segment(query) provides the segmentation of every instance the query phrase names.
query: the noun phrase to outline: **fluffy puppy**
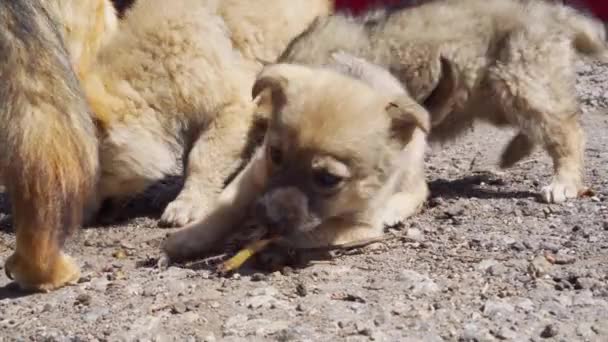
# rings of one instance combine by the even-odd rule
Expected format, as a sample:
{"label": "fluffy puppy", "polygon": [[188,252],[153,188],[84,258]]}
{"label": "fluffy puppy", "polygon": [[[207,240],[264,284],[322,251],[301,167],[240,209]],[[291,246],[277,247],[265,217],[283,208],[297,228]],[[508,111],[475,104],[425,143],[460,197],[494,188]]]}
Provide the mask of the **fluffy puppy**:
{"label": "fluffy puppy", "polygon": [[[241,163],[253,117],[250,89],[261,66],[256,59],[268,58],[275,59],[291,38],[302,32],[316,16],[331,10],[326,1],[293,0],[275,0],[266,3],[263,9],[249,1],[216,1],[184,0],[176,2],[150,0],[135,2],[120,23],[120,32],[102,51],[92,72],[85,76],[83,83],[100,129],[101,141],[101,173],[99,203],[107,199],[121,201],[141,192],[152,183],[184,170],[185,184],[179,195],[164,211],[160,222],[165,225],[180,226],[204,217],[214,205],[217,196],[230,176]],[[295,16],[294,7],[299,11],[300,16]]]}
{"label": "fluffy puppy", "polygon": [[[67,236],[81,224],[83,212],[94,192],[98,166],[97,143],[94,128],[84,94],[71,64],[77,65],[98,43],[91,41],[83,45],[73,45],[68,38],[70,31],[64,31],[59,9],[73,8],[84,9],[87,2],[94,7],[97,1],[64,1],[13,0],[0,2],[0,124],[0,171],[5,177],[11,202],[16,241],[15,252],[6,260],[5,273],[23,288],[48,291],[79,279],[79,268],[73,259],[63,251],[62,246]],[[70,22],[69,27],[88,27]]]}
{"label": "fluffy puppy", "polygon": [[410,98],[398,82],[387,72],[362,60],[339,54],[332,69],[280,64],[266,67],[259,75],[253,89],[258,114],[270,119],[263,144],[245,168],[220,196],[217,208],[203,220],[170,236],[162,247],[170,260],[188,259],[204,253],[217,246],[222,237],[237,228],[250,210],[260,223],[285,236],[294,247],[316,247],[348,243],[381,235],[385,224],[392,224],[416,212],[428,193],[424,179],[423,160],[425,145],[425,132],[430,126],[428,112]]}
{"label": "fluffy puppy", "polygon": [[[501,167],[509,167],[528,155],[540,144],[553,159],[554,175],[552,182],[540,190],[543,201],[558,203],[577,196],[583,189],[583,166],[584,134],[579,122],[580,107],[576,97],[574,64],[577,53],[605,59],[606,52],[604,27],[601,23],[568,7],[543,1],[491,0],[447,0],[432,2],[416,7],[375,13],[361,19],[338,15],[315,21],[308,30],[294,40],[280,58],[280,62],[319,65],[327,62],[334,51],[345,51],[369,60],[389,69],[407,88],[412,96],[428,108],[432,117],[431,140],[445,141],[462,133],[478,119],[497,125],[515,127],[518,131],[503,153],[500,163]],[[446,86],[440,82],[444,65],[450,65],[457,77],[456,87]]]}

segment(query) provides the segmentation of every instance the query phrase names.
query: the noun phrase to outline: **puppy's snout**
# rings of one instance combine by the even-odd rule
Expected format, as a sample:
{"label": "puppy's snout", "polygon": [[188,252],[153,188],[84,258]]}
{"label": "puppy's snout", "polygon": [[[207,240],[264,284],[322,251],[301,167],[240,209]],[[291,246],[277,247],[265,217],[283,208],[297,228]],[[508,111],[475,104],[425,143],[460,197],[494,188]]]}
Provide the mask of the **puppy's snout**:
{"label": "puppy's snout", "polygon": [[307,197],[299,189],[292,187],[274,189],[267,193],[258,200],[255,206],[256,213],[261,216],[264,222],[272,231],[282,234],[296,230],[309,230],[313,228],[310,224],[310,217]]}

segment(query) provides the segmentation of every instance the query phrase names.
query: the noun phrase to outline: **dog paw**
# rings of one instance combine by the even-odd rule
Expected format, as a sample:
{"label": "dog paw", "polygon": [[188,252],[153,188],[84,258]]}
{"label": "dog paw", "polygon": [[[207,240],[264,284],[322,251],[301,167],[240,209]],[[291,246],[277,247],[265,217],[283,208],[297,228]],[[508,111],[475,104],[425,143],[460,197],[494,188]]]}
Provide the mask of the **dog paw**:
{"label": "dog paw", "polygon": [[17,254],[10,255],[5,264],[5,273],[8,278],[15,281],[21,289],[29,291],[36,291],[49,292],[67,285],[72,285],[76,283],[80,277],[80,271],[74,259],[67,254],[61,253],[54,264],[49,268],[43,267],[39,265],[35,265],[36,260],[25,260]]}
{"label": "dog paw", "polygon": [[570,182],[565,182],[554,180],[550,185],[546,186],[541,189],[541,197],[544,202],[549,203],[562,203],[569,199],[578,197],[578,195],[580,188],[577,184]]}
{"label": "dog paw", "polygon": [[187,196],[179,196],[165,208],[160,220],[159,225],[162,227],[182,227],[194,222],[198,221],[205,217],[208,213],[208,208],[204,203],[206,201],[199,197]]}
{"label": "dog paw", "polygon": [[417,213],[423,204],[423,200],[419,200],[418,197],[414,197],[404,193],[397,193],[391,197],[383,209],[379,218],[379,222],[385,226],[391,227],[402,223],[403,221]]}

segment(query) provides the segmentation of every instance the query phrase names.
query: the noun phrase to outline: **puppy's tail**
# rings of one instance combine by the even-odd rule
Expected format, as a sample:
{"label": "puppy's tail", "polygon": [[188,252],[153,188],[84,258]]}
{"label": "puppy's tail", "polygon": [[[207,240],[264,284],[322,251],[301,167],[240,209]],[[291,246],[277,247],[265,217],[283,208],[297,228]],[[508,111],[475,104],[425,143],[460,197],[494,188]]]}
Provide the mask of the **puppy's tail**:
{"label": "puppy's tail", "polygon": [[573,35],[573,42],[574,48],[580,53],[604,61],[608,62],[608,46],[606,40],[606,29],[604,25],[600,20],[584,14],[573,8],[563,5],[558,5],[551,11],[561,29],[567,28]]}

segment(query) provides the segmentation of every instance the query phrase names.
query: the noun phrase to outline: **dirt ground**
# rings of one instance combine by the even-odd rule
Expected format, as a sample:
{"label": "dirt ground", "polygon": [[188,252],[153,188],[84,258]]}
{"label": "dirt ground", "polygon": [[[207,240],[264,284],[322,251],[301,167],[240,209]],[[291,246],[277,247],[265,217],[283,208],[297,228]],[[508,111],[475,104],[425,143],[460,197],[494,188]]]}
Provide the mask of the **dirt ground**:
{"label": "dirt ground", "polygon": [[[249,269],[229,277],[219,277],[203,264],[159,269],[156,264],[159,243],[169,230],[158,228],[156,218],[169,194],[153,194],[132,206],[132,218],[120,224],[83,229],[69,244],[69,251],[78,258],[84,274],[79,284],[48,294],[25,295],[15,291],[2,271],[0,294],[0,341],[16,340],[49,341],[315,341],[608,341],[608,114],[600,108],[608,106],[608,67],[595,64],[580,64],[578,90],[585,109],[583,120],[588,137],[586,179],[596,195],[561,205],[548,205],[537,202],[535,194],[548,181],[552,170],[548,157],[540,151],[511,170],[500,172],[494,166],[500,151],[512,133],[481,125],[451,146],[434,146],[429,152],[428,165],[432,196],[422,213],[389,232],[396,237],[384,243],[342,253],[333,259],[274,272]],[[6,200],[2,200],[0,258],[8,257],[14,242]]]}

